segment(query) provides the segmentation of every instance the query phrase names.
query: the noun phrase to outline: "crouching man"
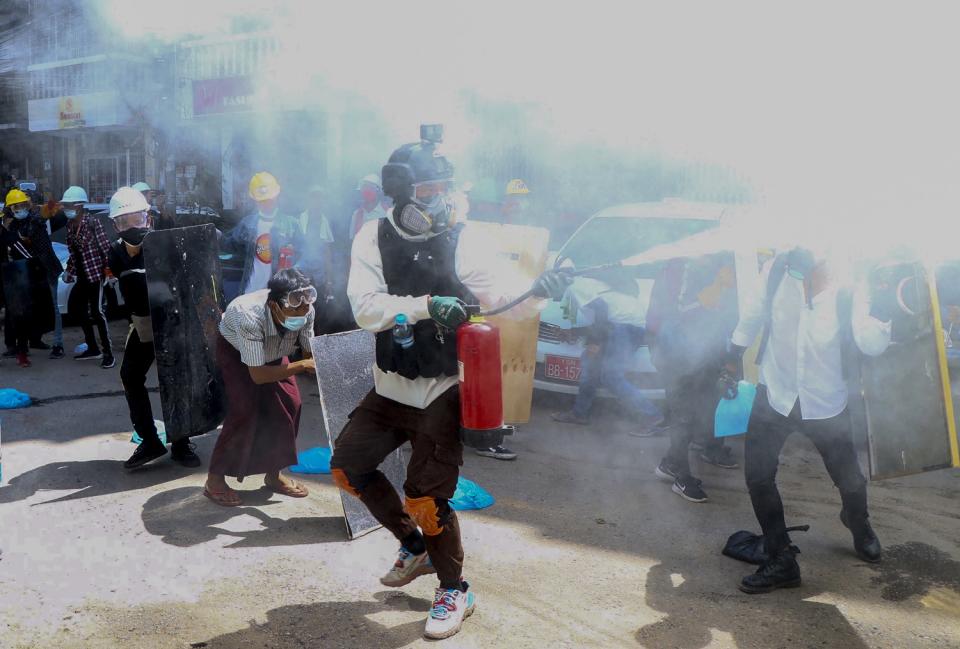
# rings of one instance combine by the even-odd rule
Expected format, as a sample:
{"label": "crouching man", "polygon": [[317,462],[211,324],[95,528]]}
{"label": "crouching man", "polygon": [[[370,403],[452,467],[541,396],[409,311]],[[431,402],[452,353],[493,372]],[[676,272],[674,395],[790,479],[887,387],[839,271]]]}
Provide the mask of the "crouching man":
{"label": "crouching man", "polygon": [[[248,475],[265,474],[264,484],[276,493],[297,498],[307,497],[308,492],[305,486],[281,474],[281,469],[297,463],[296,442],[301,411],[301,397],[295,376],[304,373],[314,374],[315,366],[310,350],[309,340],[313,332],[314,309],[317,293],[307,277],[294,268],[277,272],[269,281],[267,288],[239,296],[229,304],[221,319],[216,353],[218,365],[222,373],[228,404],[227,414],[211,458],[204,494],[221,506],[239,506],[241,502],[238,493],[227,485],[224,477],[228,475],[241,480]],[[290,363],[288,358],[299,346],[305,359]]]}

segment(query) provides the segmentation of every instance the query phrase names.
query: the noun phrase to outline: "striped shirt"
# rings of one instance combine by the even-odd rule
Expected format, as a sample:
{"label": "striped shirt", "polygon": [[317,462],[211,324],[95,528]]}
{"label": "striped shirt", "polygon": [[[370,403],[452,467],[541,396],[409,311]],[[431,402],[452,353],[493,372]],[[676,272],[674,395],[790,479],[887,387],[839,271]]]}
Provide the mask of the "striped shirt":
{"label": "striped shirt", "polygon": [[291,332],[282,327],[278,330],[267,304],[269,290],[264,289],[236,297],[223,313],[219,328],[221,334],[240,354],[242,362],[249,367],[259,367],[278,360],[293,353],[299,344],[307,356],[310,352],[310,339],[313,335],[314,309],[311,307],[307,315],[307,324],[298,332]]}

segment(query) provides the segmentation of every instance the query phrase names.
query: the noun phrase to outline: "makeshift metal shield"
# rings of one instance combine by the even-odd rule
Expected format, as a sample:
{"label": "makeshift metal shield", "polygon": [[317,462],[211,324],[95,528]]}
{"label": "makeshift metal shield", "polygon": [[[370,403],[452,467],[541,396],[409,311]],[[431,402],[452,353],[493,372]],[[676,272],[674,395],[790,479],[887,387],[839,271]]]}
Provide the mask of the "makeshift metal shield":
{"label": "makeshift metal shield", "polygon": [[172,441],[204,433],[215,428],[222,422],[225,412],[225,391],[216,362],[215,353],[222,307],[222,294],[216,229],[212,224],[151,232],[145,238],[143,248],[163,417],[168,440]]}
{"label": "makeshift metal shield", "polygon": [[866,430],[869,450],[871,480],[918,473],[960,465],[955,421],[937,295],[932,289],[931,276],[920,263],[904,263],[888,269],[901,311],[894,317],[892,344],[880,357],[862,357],[859,368],[859,381],[851,392],[850,410],[855,429]]}
{"label": "makeshift metal shield", "polygon": [[[316,364],[316,373],[322,407],[324,424],[331,448],[336,450],[336,441],[353,411],[361,401],[374,388],[373,367],[375,360],[375,335],[362,329],[349,332],[316,336],[311,339],[311,348]],[[349,538],[354,539],[378,528],[379,523],[359,499],[341,490],[341,497]],[[406,470],[400,449],[385,457],[379,468],[401,494],[406,476]]]}

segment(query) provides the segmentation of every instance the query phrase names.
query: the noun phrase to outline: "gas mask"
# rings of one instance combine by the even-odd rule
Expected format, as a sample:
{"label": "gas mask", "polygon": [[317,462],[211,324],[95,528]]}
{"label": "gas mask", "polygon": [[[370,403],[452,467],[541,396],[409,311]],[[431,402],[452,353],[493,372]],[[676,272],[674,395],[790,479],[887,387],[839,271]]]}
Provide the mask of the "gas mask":
{"label": "gas mask", "polygon": [[30,214],[29,209],[25,208],[21,209],[12,210],[12,213],[15,218],[19,220],[23,220],[27,218]]}
{"label": "gas mask", "polygon": [[437,196],[428,205],[422,205],[415,201],[405,204],[397,218],[397,224],[407,232],[416,236],[432,233],[437,235],[452,226],[456,220],[455,202],[452,198],[445,196]]}

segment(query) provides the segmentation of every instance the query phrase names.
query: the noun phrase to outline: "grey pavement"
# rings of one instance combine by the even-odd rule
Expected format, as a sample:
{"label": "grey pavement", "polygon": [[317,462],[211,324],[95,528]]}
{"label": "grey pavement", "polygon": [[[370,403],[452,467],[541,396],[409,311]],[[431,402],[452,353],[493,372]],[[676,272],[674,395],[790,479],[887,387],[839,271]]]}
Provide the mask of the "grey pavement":
{"label": "grey pavement", "polygon": [[[756,597],[739,593],[735,584],[752,568],[719,555],[729,533],[756,528],[741,472],[694,464],[711,501],[697,506],[679,499],[652,472],[668,444],[665,438],[639,439],[626,434],[629,425],[604,404],[589,427],[565,426],[550,421],[550,411],[570,406],[565,397],[539,395],[532,420],[509,443],[521,456],[513,463],[467,455],[462,474],[487,488],[498,500],[489,510],[461,513],[466,554],[465,575],[479,595],[479,611],[445,647],[837,648],[959,647],[960,638],[960,471],[950,470],[870,484],[872,520],[887,552],[883,564],[867,565],[853,555],[849,534],[838,521],[839,497],[810,444],[795,436],[789,444],[779,478],[790,524],[810,523],[811,531],[796,535],[804,581],[800,588]],[[428,576],[398,590],[385,589],[377,580],[394,559],[397,543],[383,530],[348,542],[336,490],[327,476],[304,476],[312,495],[300,500],[273,495],[256,475],[242,482],[244,507],[220,509],[200,494],[206,469],[187,470],[164,459],[130,474],[120,466],[134,448],[117,368],[110,370],[68,359],[53,361],[36,352],[34,368],[22,370],[8,359],[0,363],[0,387],[17,387],[41,401],[29,409],[0,412],[3,428],[3,482],[0,495],[0,648],[85,649],[116,647],[173,648],[418,647],[434,581]],[[299,446],[306,448],[325,443],[315,385],[302,381],[305,406]],[[198,438],[199,454],[207,462],[216,432]],[[68,352],[79,340],[79,329],[66,329]],[[122,347],[123,323],[113,323],[114,339]]]}

